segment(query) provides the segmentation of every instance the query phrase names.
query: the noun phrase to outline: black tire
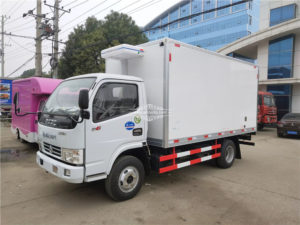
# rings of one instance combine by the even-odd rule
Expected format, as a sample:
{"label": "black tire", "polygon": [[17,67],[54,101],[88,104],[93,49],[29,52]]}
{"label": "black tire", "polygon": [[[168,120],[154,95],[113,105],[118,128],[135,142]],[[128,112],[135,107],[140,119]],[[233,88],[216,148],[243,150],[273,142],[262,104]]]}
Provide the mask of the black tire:
{"label": "black tire", "polygon": [[[105,188],[107,193],[113,200],[118,201],[122,201],[130,199],[134,197],[140,190],[144,181],[145,173],[144,167],[142,163],[138,158],[131,156],[122,156],[115,162],[111,171],[109,175],[105,181]],[[123,184],[122,180],[127,182]],[[125,191],[126,187],[129,189]],[[134,186],[130,188],[130,185]]]}
{"label": "black tire", "polygon": [[19,129],[16,129],[16,135],[18,140],[20,140],[20,136]]}
{"label": "black tire", "polygon": [[259,131],[262,131],[264,127],[263,124],[258,124],[257,128],[258,128]]}
{"label": "black tire", "polygon": [[225,140],[224,139],[221,149],[221,155],[216,161],[218,167],[223,168],[229,168],[233,165],[236,155],[236,147],[235,143],[231,140],[227,140],[229,139]]}

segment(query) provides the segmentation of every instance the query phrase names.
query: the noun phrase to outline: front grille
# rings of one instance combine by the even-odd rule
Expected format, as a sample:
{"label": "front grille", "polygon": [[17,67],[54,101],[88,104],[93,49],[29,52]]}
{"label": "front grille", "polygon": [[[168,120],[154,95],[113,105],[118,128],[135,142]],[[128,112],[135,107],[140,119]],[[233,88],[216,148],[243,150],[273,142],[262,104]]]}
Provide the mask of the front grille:
{"label": "front grille", "polygon": [[56,156],[57,156],[61,157],[61,148],[57,146],[49,144],[49,143],[44,142],[43,145],[45,151],[50,153]]}

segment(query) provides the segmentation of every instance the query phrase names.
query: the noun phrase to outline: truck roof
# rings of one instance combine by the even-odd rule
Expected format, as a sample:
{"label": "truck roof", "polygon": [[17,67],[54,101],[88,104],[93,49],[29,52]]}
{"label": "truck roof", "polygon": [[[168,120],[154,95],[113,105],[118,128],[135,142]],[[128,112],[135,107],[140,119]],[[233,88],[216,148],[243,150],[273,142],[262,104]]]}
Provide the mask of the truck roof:
{"label": "truck roof", "polygon": [[161,42],[175,42],[183,46],[188,47],[195,50],[204,52],[214,56],[226,58],[231,60],[241,62],[239,63],[247,64],[251,66],[255,66],[256,67],[257,65],[253,63],[238,59],[239,58],[234,58],[230,56],[225,55],[209,50],[189,44],[173,39],[166,37],[164,37],[164,38],[147,42],[136,46],[142,48],[148,46],[155,45]]}
{"label": "truck roof", "polygon": [[58,85],[62,80],[58,79],[45,78],[37,77],[30,77],[32,78],[28,78],[16,80],[13,81],[13,87],[23,83],[30,83],[32,88],[32,94],[51,94]]}
{"label": "truck roof", "polygon": [[77,79],[82,78],[93,77],[97,78],[98,82],[99,80],[108,79],[113,79],[128,80],[133,81],[142,82],[144,81],[140,78],[134,76],[124,75],[116,74],[98,73],[92,73],[90,74],[80,75],[68,78],[67,80]]}

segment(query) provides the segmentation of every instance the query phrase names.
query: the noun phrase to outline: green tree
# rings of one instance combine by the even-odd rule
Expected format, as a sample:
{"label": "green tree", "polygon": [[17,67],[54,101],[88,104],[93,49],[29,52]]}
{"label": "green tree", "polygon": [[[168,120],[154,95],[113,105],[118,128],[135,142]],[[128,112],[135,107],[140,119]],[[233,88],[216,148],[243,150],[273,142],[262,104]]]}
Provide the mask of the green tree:
{"label": "green tree", "polygon": [[132,44],[134,45],[146,42],[148,40],[132,19],[132,18],[124,14],[121,14],[117,12],[112,12],[107,16],[105,17],[104,21],[98,20],[94,17],[89,17],[86,21],[84,25],[77,26],[71,34],[70,34],[64,50],[59,61],[59,74],[60,78],[65,78],[81,74],[99,72],[103,72],[105,68],[104,60],[101,57],[101,51],[109,47],[124,43]]}
{"label": "green tree", "polygon": [[[35,68],[30,69],[26,70],[21,74],[20,78],[27,78],[31,77],[35,75]],[[42,72],[42,76],[40,77],[49,77],[49,75],[48,75],[44,72]]]}

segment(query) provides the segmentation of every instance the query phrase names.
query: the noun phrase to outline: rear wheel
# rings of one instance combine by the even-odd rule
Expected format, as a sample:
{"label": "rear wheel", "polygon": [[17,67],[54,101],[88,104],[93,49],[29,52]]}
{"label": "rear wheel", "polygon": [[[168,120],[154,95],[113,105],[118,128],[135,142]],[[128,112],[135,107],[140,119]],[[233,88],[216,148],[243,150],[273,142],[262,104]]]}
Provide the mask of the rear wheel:
{"label": "rear wheel", "polygon": [[25,140],[21,138],[19,129],[18,128],[16,134],[18,135],[16,135],[18,140],[22,143],[25,143]]}
{"label": "rear wheel", "polygon": [[277,136],[279,137],[283,137],[283,134],[277,130]]}
{"label": "rear wheel", "polygon": [[20,136],[19,129],[16,129],[16,135],[18,140],[20,140]]}
{"label": "rear wheel", "polygon": [[224,141],[222,145],[221,152],[221,157],[217,158],[217,166],[221,168],[227,168],[231,167],[235,159],[236,153],[236,147],[235,143],[231,140],[224,140]]}
{"label": "rear wheel", "polygon": [[144,180],[145,173],[143,165],[141,161],[135,157],[131,156],[121,156],[115,163],[108,177],[105,181],[105,188],[107,193],[113,200],[118,201],[122,201],[130,199],[134,197],[138,193],[141,188],[142,184]]}

